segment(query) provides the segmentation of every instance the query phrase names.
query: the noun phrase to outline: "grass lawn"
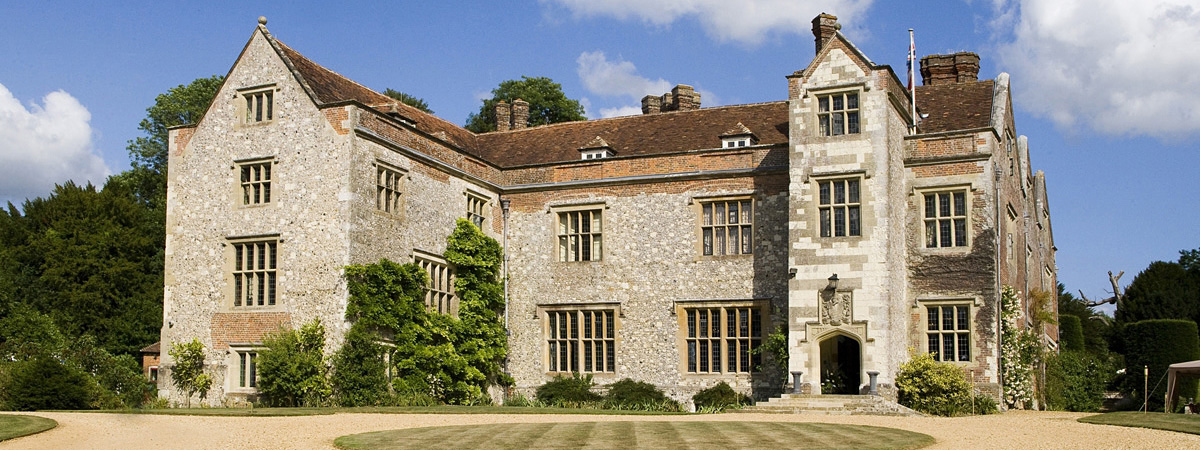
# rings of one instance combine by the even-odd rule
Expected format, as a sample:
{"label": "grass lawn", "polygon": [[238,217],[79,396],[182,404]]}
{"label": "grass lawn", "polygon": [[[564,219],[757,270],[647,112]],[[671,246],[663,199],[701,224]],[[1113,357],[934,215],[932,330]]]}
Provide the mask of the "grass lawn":
{"label": "grass lawn", "polygon": [[53,420],[36,416],[22,415],[0,415],[0,441],[3,441],[42,432],[53,428],[57,426],[57,422]]}
{"label": "grass lawn", "polygon": [[358,434],[340,437],[334,442],[339,448],[356,450],[445,448],[451,442],[455,448],[520,449],[575,448],[720,448],[725,449],[748,448],[865,449],[913,449],[930,445],[935,441],[931,436],[897,429],[869,426],[810,423],[744,422],[582,422],[578,423],[511,424],[429,427]]}
{"label": "grass lawn", "polygon": [[581,414],[604,415],[676,415],[689,413],[678,413],[572,408],[548,408],[500,406],[471,406],[440,405],[424,407],[353,407],[301,408],[187,408],[139,409],[76,411],[55,411],[59,412],[90,412],[129,414],[219,416],[294,416],[323,415],[342,413],[399,414]]}
{"label": "grass lawn", "polygon": [[1148,413],[1136,412],[1114,412],[1083,417],[1077,421],[1087,423],[1157,429],[1195,434],[1200,434],[1200,415],[1170,414],[1152,412]]}

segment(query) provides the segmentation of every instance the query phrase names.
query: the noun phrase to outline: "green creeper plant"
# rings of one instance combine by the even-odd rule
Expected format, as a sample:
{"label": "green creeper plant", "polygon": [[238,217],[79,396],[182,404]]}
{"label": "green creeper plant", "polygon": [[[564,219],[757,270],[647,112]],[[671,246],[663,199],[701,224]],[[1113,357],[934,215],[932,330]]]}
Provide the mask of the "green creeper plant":
{"label": "green creeper plant", "polygon": [[278,406],[296,406],[313,407],[324,406],[331,395],[323,349],[325,341],[325,329],[319,320],[315,319],[296,330],[283,330],[267,336],[264,340],[265,348],[259,352],[256,360],[258,377],[258,388],[267,403]]}

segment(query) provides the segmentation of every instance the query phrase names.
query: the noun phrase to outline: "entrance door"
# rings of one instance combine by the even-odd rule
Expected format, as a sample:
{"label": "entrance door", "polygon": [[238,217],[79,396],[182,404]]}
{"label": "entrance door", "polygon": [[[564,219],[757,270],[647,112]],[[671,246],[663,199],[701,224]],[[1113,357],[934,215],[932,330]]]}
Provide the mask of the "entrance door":
{"label": "entrance door", "polygon": [[821,376],[821,394],[859,394],[859,387],[861,383],[861,361],[860,346],[857,340],[841,335],[837,335],[820,342]]}

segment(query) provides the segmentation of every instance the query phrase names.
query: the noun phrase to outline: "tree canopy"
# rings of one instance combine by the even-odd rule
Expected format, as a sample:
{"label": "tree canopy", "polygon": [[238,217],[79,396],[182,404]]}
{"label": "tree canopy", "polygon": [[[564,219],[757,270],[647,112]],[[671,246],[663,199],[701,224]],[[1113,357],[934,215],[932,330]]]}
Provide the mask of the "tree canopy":
{"label": "tree canopy", "polygon": [[406,93],[388,88],[382,93],[385,95],[413,107],[430,114],[434,113],[429,107],[426,101],[420,98],[407,94]]}
{"label": "tree canopy", "polygon": [[1126,290],[1123,305],[1116,310],[1116,321],[1123,323],[1129,323],[1152,319],[1181,319],[1195,321],[1200,318],[1200,283],[1181,263],[1157,261],[1152,263],[1134,278]]}
{"label": "tree canopy", "polygon": [[1063,283],[1058,283],[1057,287],[1058,301],[1058,312],[1060,316],[1073,316],[1079,318],[1081,331],[1083,335],[1084,347],[1087,351],[1096,354],[1102,354],[1108,351],[1107,337],[1110,327],[1109,317],[1103,313],[1096,310],[1092,307],[1088,306],[1086,301],[1076,297],[1068,291]]}
{"label": "tree canopy", "polygon": [[568,98],[563,92],[561,85],[546,77],[532,77],[522,76],[521,80],[508,80],[501,82],[498,87],[492,90],[492,98],[484,100],[479,112],[470,114],[464,127],[476,133],[496,131],[495,104],[501,100],[511,104],[514,100],[521,99],[529,103],[529,111],[528,126],[536,126],[564,122],[586,120],[583,107],[578,100]]}

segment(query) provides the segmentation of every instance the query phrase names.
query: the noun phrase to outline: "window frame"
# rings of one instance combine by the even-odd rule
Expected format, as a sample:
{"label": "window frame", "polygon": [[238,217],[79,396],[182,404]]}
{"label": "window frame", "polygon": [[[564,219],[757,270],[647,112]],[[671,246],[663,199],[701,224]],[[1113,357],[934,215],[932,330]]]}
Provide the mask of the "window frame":
{"label": "window frame", "polygon": [[[692,198],[692,202],[695,206],[697,217],[696,233],[697,237],[697,254],[702,258],[718,258],[750,256],[754,254],[756,227],[754,217],[757,207],[753,193],[748,195],[735,195]],[[731,229],[737,230],[738,245],[736,253],[728,253],[730,243],[729,233]],[[728,216],[730,204],[738,205],[739,210],[737,223],[729,223]],[[726,253],[717,254],[717,229],[723,229],[725,238],[722,243]],[[721,224],[716,223],[716,206],[722,206],[722,216],[725,220]],[[706,223],[706,210],[711,206],[710,223]],[[746,205],[749,205],[749,222],[744,221],[748,218],[744,213]]]}
{"label": "window frame", "polygon": [[[266,156],[234,160],[233,166],[236,170],[236,178],[238,182],[235,191],[238,207],[260,207],[277,203],[277,195],[272,196],[272,187],[277,178],[278,172],[276,168],[277,162],[274,156]],[[253,199],[250,194],[252,188],[254,192]],[[257,174],[257,180],[253,176]],[[259,169],[256,173],[255,168]]]}
{"label": "window frame", "polygon": [[428,311],[457,317],[458,313],[459,301],[455,289],[456,272],[453,266],[440,256],[429,252],[414,250],[413,262],[426,271],[429,278],[426,284],[425,305]]}
{"label": "window frame", "polygon": [[722,138],[722,149],[730,149],[748,147],[755,145],[751,137],[742,135],[744,136]]}
{"label": "window frame", "polygon": [[374,211],[390,216],[403,217],[405,209],[406,188],[408,176],[408,171],[397,166],[381,160],[376,160],[372,165],[374,196]]}
{"label": "window frame", "polygon": [[[972,212],[972,190],[970,185],[953,185],[917,189],[917,216],[920,222],[919,228],[922,234],[921,248],[926,251],[947,251],[968,249],[973,245]],[[948,231],[942,228],[943,221],[949,221],[950,245],[944,245],[942,233]],[[943,216],[943,195],[948,195],[949,201],[949,215]],[[934,200],[933,206],[936,215],[932,217],[928,216],[930,204],[928,199],[931,195]],[[957,194],[962,194],[962,214],[957,214]],[[930,225],[934,226],[935,237],[932,242],[930,236]],[[958,228],[956,221],[962,221],[962,230]]]}
{"label": "window frame", "polygon": [[[620,336],[622,317],[620,304],[616,302],[601,302],[597,303],[557,304],[538,305],[538,315],[542,328],[541,346],[542,350],[542,368],[547,375],[575,373],[585,373],[601,376],[615,376],[620,367],[617,362],[620,358],[617,350],[621,343]],[[598,315],[607,336],[597,337],[596,320]],[[560,366],[564,359],[571,365],[565,368]],[[558,336],[558,332],[565,330],[567,337]],[[593,349],[591,359],[587,357],[589,348]],[[563,318],[571,318],[571,322],[563,323]],[[588,322],[584,317],[591,317],[592,323]],[[588,330],[591,330],[591,337],[587,337]],[[562,344],[571,344],[565,348]]]}
{"label": "window frame", "polygon": [[[816,135],[822,137],[832,137],[856,135],[862,134],[863,128],[863,119],[862,110],[863,92],[862,88],[854,89],[841,88],[812,93],[814,101],[813,107],[815,122]],[[834,132],[834,117],[841,117],[841,132]],[[835,109],[837,99],[841,99],[842,109]],[[850,98],[854,99],[854,107],[850,107]],[[854,131],[850,131],[852,123],[854,124]]]}
{"label": "window frame", "polygon": [[581,150],[581,160],[590,160],[603,159],[608,158],[612,156],[611,152],[607,149],[594,149],[592,150]]}
{"label": "window frame", "polygon": [[[254,86],[237,89],[237,95],[243,106],[240,113],[242,117],[241,124],[247,126],[261,125],[273,122],[279,118],[279,110],[274,106],[275,94],[280,90],[274,83],[264,85]],[[262,108],[265,102],[266,106],[265,112]]]}
{"label": "window frame", "polygon": [[235,393],[259,393],[257,366],[256,362],[258,354],[266,348],[259,344],[230,344],[229,351],[229,358],[227,366],[227,385],[230,392]]}
{"label": "window frame", "polygon": [[[948,362],[960,365],[974,364],[974,358],[978,356],[975,348],[976,338],[975,327],[976,301],[969,299],[930,299],[918,301],[922,323],[922,349],[928,353],[934,353],[935,361]],[[949,360],[944,359],[942,354],[946,336],[954,336],[953,340],[956,350],[954,357]],[[944,314],[941,312],[950,307],[954,312],[951,330],[945,330]],[[931,308],[938,308],[937,330],[930,328],[930,312]],[[934,335],[938,336],[938,351],[931,351],[931,338]],[[966,329],[961,328],[960,308],[965,308]],[[967,353],[964,360],[961,352],[964,336]]]}
{"label": "window frame", "polygon": [[[570,205],[550,208],[553,222],[552,228],[554,235],[554,247],[556,251],[556,261],[563,263],[575,263],[602,262],[604,250],[604,237],[606,226],[607,206],[603,203],[590,203],[592,204]],[[570,224],[570,215],[579,215],[579,225],[573,233]],[[588,259],[582,259],[582,243],[585,239],[589,242]],[[583,231],[583,213],[588,213],[587,232]],[[579,245],[572,245],[570,237],[578,237]],[[576,247],[576,252],[570,253],[571,247]]]}
{"label": "window frame", "polygon": [[[817,226],[815,228],[819,239],[859,239],[864,236],[863,213],[866,195],[864,190],[865,180],[862,175],[842,175],[816,178],[811,179],[815,189],[813,197],[816,213]],[[836,183],[842,183],[844,201],[836,203],[837,195]],[[827,196],[830,202],[824,204],[826,196],[822,193],[822,186],[827,183],[830,185]],[[851,181],[857,188],[857,201],[852,201],[855,191],[851,190]],[[843,234],[837,234],[839,225],[835,222],[841,222]],[[852,211],[857,211],[857,221],[853,220],[851,216]],[[839,221],[836,213],[840,209],[844,211]],[[824,214],[828,209],[828,215]]]}
{"label": "window frame", "polygon": [[[757,368],[762,366],[762,355],[753,353],[753,349],[760,347],[771,327],[768,311],[769,300],[700,300],[696,301],[677,301],[675,308],[678,329],[677,338],[679,373],[685,376],[752,376],[759,373]],[[713,322],[711,316],[713,312],[719,312],[719,336],[713,336]],[[730,311],[739,329],[735,336],[731,336],[729,330]],[[741,314],[748,311],[745,335],[741,335]],[[707,313],[708,332],[701,333],[702,312]],[[706,358],[701,359],[701,344],[707,344]],[[713,349],[714,343],[720,343],[720,349]],[[703,363],[707,363],[708,370],[701,370]],[[713,363],[714,356],[720,359],[720,363]],[[735,366],[734,370],[730,370],[731,361]]]}
{"label": "window frame", "polygon": [[490,209],[491,201],[487,196],[469,190],[463,192],[466,199],[466,218],[482,230],[490,214]]}
{"label": "window frame", "polygon": [[[283,303],[280,287],[279,266],[282,240],[276,234],[227,238],[226,249],[227,304],[232,311],[248,311],[279,308]],[[244,290],[243,286],[258,285],[259,294],[255,297],[253,289]],[[253,253],[243,253],[242,247],[253,246]],[[260,254],[259,245],[263,245],[266,251]]]}

